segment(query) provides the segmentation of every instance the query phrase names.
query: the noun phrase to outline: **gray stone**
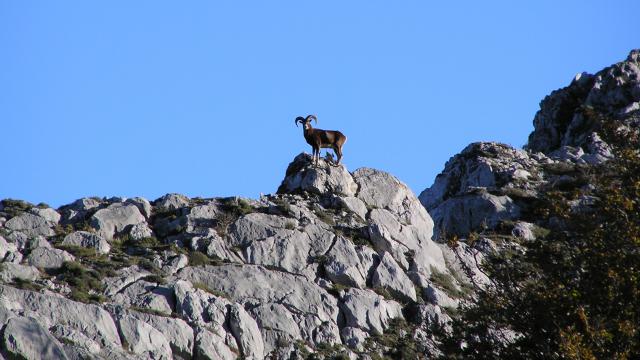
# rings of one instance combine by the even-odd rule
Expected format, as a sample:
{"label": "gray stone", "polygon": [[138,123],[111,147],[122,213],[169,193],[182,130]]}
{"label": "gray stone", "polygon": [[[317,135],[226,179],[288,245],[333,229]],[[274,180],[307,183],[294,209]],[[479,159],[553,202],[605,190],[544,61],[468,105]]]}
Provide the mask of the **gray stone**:
{"label": "gray stone", "polygon": [[335,166],[323,160],[320,160],[317,167],[314,166],[310,155],[301,153],[289,165],[287,169],[286,176],[279,188],[277,193],[286,193],[307,192],[322,195],[328,195],[333,194],[347,196],[354,196],[357,190],[357,186],[349,173],[343,165]]}
{"label": "gray stone", "polygon": [[332,248],[326,255],[327,259],[324,266],[327,276],[331,281],[348,286],[354,287],[364,288],[374,263],[378,256],[372,249],[365,247],[356,248],[352,242],[340,236],[338,236]]}
{"label": "gray stone", "polygon": [[136,241],[151,237],[153,237],[153,232],[149,226],[145,223],[140,223],[132,226],[129,232],[129,234],[132,240]]}
{"label": "gray stone", "polygon": [[512,235],[523,239],[528,241],[535,240],[535,236],[533,230],[535,229],[535,225],[527,222],[517,221],[512,230]]}
{"label": "gray stone", "polygon": [[61,215],[55,210],[51,208],[44,208],[34,207],[29,210],[29,212],[33,214],[41,217],[53,224],[57,224],[60,220],[61,219]]}
{"label": "gray stone", "polygon": [[40,273],[36,267],[31,266],[5,262],[0,265],[0,279],[2,282],[9,283],[15,278],[32,281],[40,278]]}
{"label": "gray stone", "polygon": [[225,339],[219,335],[213,332],[211,332],[205,329],[201,329],[196,336],[195,347],[195,360],[234,360],[238,357],[225,343]]}
{"label": "gray stone", "polygon": [[264,344],[258,326],[253,318],[239,305],[234,304],[229,307],[229,322],[231,330],[240,348],[241,354],[247,359],[262,359],[264,355]]}
{"label": "gray stone", "polygon": [[348,347],[356,351],[360,352],[364,352],[364,347],[366,340],[369,336],[367,332],[355,327],[344,327],[341,331],[341,335],[343,343]]}
{"label": "gray stone", "polygon": [[346,291],[341,297],[340,307],[345,315],[346,326],[351,327],[359,328],[372,334],[381,335],[389,325],[390,321],[395,318],[403,318],[401,305],[394,301],[390,301],[386,300],[381,296],[369,290],[364,290],[353,288]]}
{"label": "gray stone", "polygon": [[47,295],[0,285],[0,299],[19,304],[23,316],[36,318],[44,328],[49,328],[57,324],[62,326],[80,331],[89,338],[103,345],[121,346],[120,339],[114,321],[107,312],[98,306],[76,302],[55,295]]}
{"label": "gray stone", "polygon": [[95,228],[98,234],[107,240],[111,240],[115,235],[124,231],[127,227],[145,222],[145,218],[140,212],[138,208],[134,205],[126,205],[119,203],[115,203],[106,208],[98,210],[91,218],[91,226]]}
{"label": "gray stone", "polygon": [[4,348],[8,354],[15,358],[36,359],[68,359],[60,343],[45,329],[33,318],[19,317],[15,318],[9,319],[4,330]]}
{"label": "gray stone", "polygon": [[32,251],[27,258],[28,264],[34,266],[38,268],[51,269],[56,269],[61,267],[65,261],[74,261],[75,257],[67,252],[63,250],[51,248],[43,247],[39,247]]}
{"label": "gray stone", "polygon": [[147,356],[153,359],[172,359],[172,351],[168,341],[162,333],[150,325],[143,321],[130,316],[126,315],[117,320],[118,327],[121,336],[128,346],[128,350],[135,354]]}
{"label": "gray stone", "polygon": [[140,197],[136,197],[132,198],[125,201],[125,204],[131,204],[137,206],[142,215],[147,219],[151,218],[152,211],[152,207],[150,203],[147,199]]}
{"label": "gray stone", "polygon": [[436,237],[442,237],[448,234],[455,234],[466,235],[473,231],[485,228],[491,229],[496,227],[501,221],[518,219],[520,215],[520,207],[508,196],[499,196],[493,195],[485,191],[480,191],[479,193],[450,198],[442,203],[437,208],[433,209],[431,213],[435,221],[435,226],[437,230]]}
{"label": "gray stone", "polygon": [[193,356],[194,336],[194,331],[183,319],[162,316],[158,316],[141,312],[133,311],[129,311],[127,314],[150,325],[162,333],[169,343],[174,357],[189,359]]}
{"label": "gray stone", "polygon": [[395,261],[389,253],[384,253],[378,266],[373,274],[372,281],[373,287],[379,287],[388,291],[395,297],[404,301],[416,301],[416,294],[414,285],[409,278]]}
{"label": "gray stone", "polygon": [[183,195],[175,193],[166,194],[166,195],[154,201],[154,206],[155,204],[156,209],[163,211],[169,211],[176,210],[180,208],[185,207],[189,205],[189,198]]}
{"label": "gray stone", "polygon": [[337,198],[341,205],[350,211],[358,215],[362,219],[366,219],[366,217],[368,210],[364,202],[356,197],[339,197]]}
{"label": "gray stone", "polygon": [[4,227],[10,230],[19,231],[31,237],[36,236],[52,236],[56,234],[52,228],[53,223],[40,216],[28,213],[23,213],[8,220],[4,225]]}
{"label": "gray stone", "polygon": [[18,249],[16,245],[12,243],[8,243],[5,239],[4,237],[0,236],[0,262],[3,260],[8,253],[18,251]]}
{"label": "gray stone", "polygon": [[442,290],[437,288],[432,285],[428,285],[423,291],[425,298],[433,304],[438,305],[442,307],[457,308],[459,304],[459,300],[451,297]]}
{"label": "gray stone", "polygon": [[84,231],[77,231],[67,235],[62,242],[62,245],[66,245],[77,246],[85,248],[93,249],[99,254],[105,254],[109,253],[111,247],[107,241],[101,237],[96,234],[90,232]]}
{"label": "gray stone", "polygon": [[[228,294],[232,301],[246,306],[250,308],[257,305],[280,304],[284,306],[297,323],[302,339],[314,343],[322,342],[333,343],[340,343],[339,333],[336,321],[338,317],[337,300],[323,289],[306,278],[279,271],[273,271],[257,265],[224,265],[220,266],[188,267],[180,271],[176,276],[194,283],[204,283],[208,288]],[[273,307],[274,311],[281,311],[282,307]],[[263,307],[263,315],[271,309]]]}

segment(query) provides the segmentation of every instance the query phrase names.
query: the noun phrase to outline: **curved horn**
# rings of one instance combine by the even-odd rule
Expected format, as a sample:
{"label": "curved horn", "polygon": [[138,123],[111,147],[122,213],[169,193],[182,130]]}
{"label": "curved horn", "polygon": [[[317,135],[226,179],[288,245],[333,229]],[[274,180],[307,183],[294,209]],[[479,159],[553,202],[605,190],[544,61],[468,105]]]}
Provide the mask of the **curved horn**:
{"label": "curved horn", "polygon": [[304,122],[305,119],[303,117],[299,116],[295,119],[295,123],[298,128],[298,122],[302,122],[300,123]]}
{"label": "curved horn", "polygon": [[306,119],[307,120],[311,119],[315,120],[315,121],[317,125],[317,121],[318,121],[316,116],[314,115],[308,115]]}

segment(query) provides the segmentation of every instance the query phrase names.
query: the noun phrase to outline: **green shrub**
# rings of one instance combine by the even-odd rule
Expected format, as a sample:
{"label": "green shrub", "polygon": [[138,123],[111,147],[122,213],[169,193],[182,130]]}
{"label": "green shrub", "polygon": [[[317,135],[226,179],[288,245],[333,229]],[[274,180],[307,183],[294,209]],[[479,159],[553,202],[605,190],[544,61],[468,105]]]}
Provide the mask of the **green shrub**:
{"label": "green shrub", "polygon": [[211,261],[211,259],[205,254],[199,251],[194,251],[189,253],[188,258],[189,256],[189,265],[192,266],[201,266],[210,265]]}

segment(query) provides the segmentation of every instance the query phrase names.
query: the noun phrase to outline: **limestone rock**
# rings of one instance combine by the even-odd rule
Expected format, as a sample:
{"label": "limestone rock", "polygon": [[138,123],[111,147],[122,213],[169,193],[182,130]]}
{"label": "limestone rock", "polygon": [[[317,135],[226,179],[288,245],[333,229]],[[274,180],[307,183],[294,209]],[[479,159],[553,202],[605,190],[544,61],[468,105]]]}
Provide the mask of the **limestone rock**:
{"label": "limestone rock", "polygon": [[401,305],[394,301],[390,301],[386,300],[381,296],[369,290],[364,290],[352,288],[344,293],[341,297],[340,307],[345,316],[346,326],[358,328],[373,334],[381,335],[388,326],[391,319],[403,317]]}
{"label": "limestone rock", "polygon": [[16,317],[8,320],[4,330],[3,346],[7,353],[16,358],[35,359],[68,359],[60,343],[45,329],[33,318],[21,317]]}
{"label": "limestone rock", "polygon": [[325,195],[334,194],[346,196],[354,196],[357,190],[357,186],[349,173],[343,165],[335,166],[322,159],[319,162],[317,167],[314,166],[310,155],[302,153],[295,158],[289,165],[287,169],[285,178],[279,188],[277,193],[288,193],[307,192],[320,195]]}
{"label": "limestone rock", "polygon": [[13,263],[9,263],[5,262],[0,267],[0,281],[7,283],[10,283],[15,278],[32,281],[40,278],[40,273],[36,267],[32,266]]}
{"label": "limestone rock", "polygon": [[62,245],[66,245],[77,246],[86,248],[93,249],[99,254],[105,254],[109,253],[111,247],[107,241],[101,237],[93,233],[85,231],[77,231],[67,235],[62,242]]}
{"label": "limestone rock", "polygon": [[162,333],[169,343],[174,357],[189,359],[192,357],[194,342],[194,331],[186,322],[180,319],[176,318],[155,315],[134,311],[129,311],[128,315],[139,320],[143,321]]}
{"label": "limestone rock", "polygon": [[35,215],[39,216],[43,218],[47,221],[53,224],[57,224],[60,220],[61,219],[61,215],[55,210],[51,208],[44,208],[34,207],[29,210],[29,212]]}
{"label": "limestone rock", "polygon": [[178,209],[189,205],[189,198],[183,195],[174,193],[170,193],[165,195],[162,197],[154,201],[154,204],[157,209],[163,211],[170,211]]}
{"label": "limestone rock", "polygon": [[388,291],[394,296],[405,301],[416,301],[416,294],[414,285],[409,278],[395,261],[389,253],[384,253],[377,268],[376,269],[373,274],[372,283],[373,287],[379,287]]}
{"label": "limestone rock", "polygon": [[114,322],[110,315],[99,306],[72,301],[61,297],[36,293],[31,291],[21,290],[6,286],[0,284],[0,297],[7,301],[20,304],[22,316],[37,318],[44,328],[49,328],[57,324],[83,332],[87,337],[103,345],[121,346],[120,339]]}
{"label": "limestone rock", "polygon": [[356,351],[362,352],[364,349],[365,342],[369,335],[368,333],[358,328],[354,327],[344,327],[341,331],[341,336],[344,344],[348,347]]}
{"label": "limestone rock", "polygon": [[51,228],[54,224],[41,216],[29,213],[23,213],[8,220],[4,225],[4,227],[10,230],[19,231],[29,236],[51,236],[55,235],[55,231]]}
{"label": "limestone rock", "polygon": [[356,248],[352,242],[339,235],[331,250],[326,255],[327,259],[325,263],[324,268],[329,279],[334,282],[348,286],[354,287],[364,288],[369,277],[370,271],[378,257],[376,253],[371,249],[363,246]]}
{"label": "limestone rock", "polygon": [[211,332],[205,329],[201,329],[196,336],[195,345],[195,355],[194,359],[199,360],[233,360],[237,359],[237,355],[225,344],[225,339],[213,332]]}
{"label": "limestone rock", "polygon": [[124,231],[127,227],[145,222],[145,218],[140,212],[137,206],[133,205],[127,205],[120,203],[115,203],[103,209],[98,210],[91,218],[91,226],[95,228],[98,234],[107,240],[111,240],[115,235]]}
{"label": "limestone rock", "polygon": [[152,211],[152,207],[150,203],[147,199],[140,197],[136,197],[132,198],[125,201],[125,204],[131,204],[137,206],[142,215],[147,219],[151,218]]}
{"label": "limestone rock", "polygon": [[153,232],[149,226],[145,223],[139,223],[132,226],[129,232],[131,239],[135,241],[140,240],[151,237],[153,236]]}
{"label": "limestone rock", "polygon": [[494,229],[501,221],[519,219],[521,212],[520,208],[508,195],[499,196],[493,195],[485,191],[480,191],[476,193],[465,195],[448,199],[430,212],[435,219],[438,237],[457,234],[462,235],[466,235],[473,231],[478,231],[483,228]]}
{"label": "limestone rock", "polygon": [[127,315],[117,319],[118,328],[123,339],[128,345],[128,350],[136,354],[147,356],[154,359],[172,359],[172,351],[168,341],[162,333],[150,325],[143,321]]}
{"label": "limestone rock", "polygon": [[0,262],[3,260],[8,253],[18,251],[18,249],[16,245],[12,243],[7,242],[4,237],[0,236]]}
{"label": "limestone rock", "polygon": [[75,257],[67,252],[63,250],[51,248],[43,247],[39,247],[32,251],[27,258],[27,262],[32,266],[40,268],[49,269],[56,269],[61,267],[65,261],[74,261]]}
{"label": "limestone rock", "polygon": [[254,319],[240,306],[236,304],[232,304],[229,309],[229,322],[231,330],[240,348],[242,355],[248,359],[262,359],[264,355],[264,346],[260,331]]}

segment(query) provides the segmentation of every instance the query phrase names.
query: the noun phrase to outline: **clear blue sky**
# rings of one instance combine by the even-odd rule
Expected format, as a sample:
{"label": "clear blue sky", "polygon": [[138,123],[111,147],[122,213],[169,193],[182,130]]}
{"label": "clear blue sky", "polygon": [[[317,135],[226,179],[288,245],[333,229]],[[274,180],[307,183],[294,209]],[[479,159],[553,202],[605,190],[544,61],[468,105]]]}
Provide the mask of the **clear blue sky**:
{"label": "clear blue sky", "polygon": [[430,185],[447,160],[473,141],[501,141],[520,148],[526,142],[539,101],[552,90],[567,85],[578,71],[593,72],[625,58],[631,48],[640,47],[640,1],[302,1],[6,1],[0,4],[0,195],[59,206],[84,196],[142,196],[153,199],[172,191],[202,197],[239,195],[253,197],[276,190],[291,159],[302,151],[311,152],[294,120],[297,115],[317,114],[320,128],[341,130],[348,135],[344,160],[350,171],[363,166],[390,171],[418,193]]}

